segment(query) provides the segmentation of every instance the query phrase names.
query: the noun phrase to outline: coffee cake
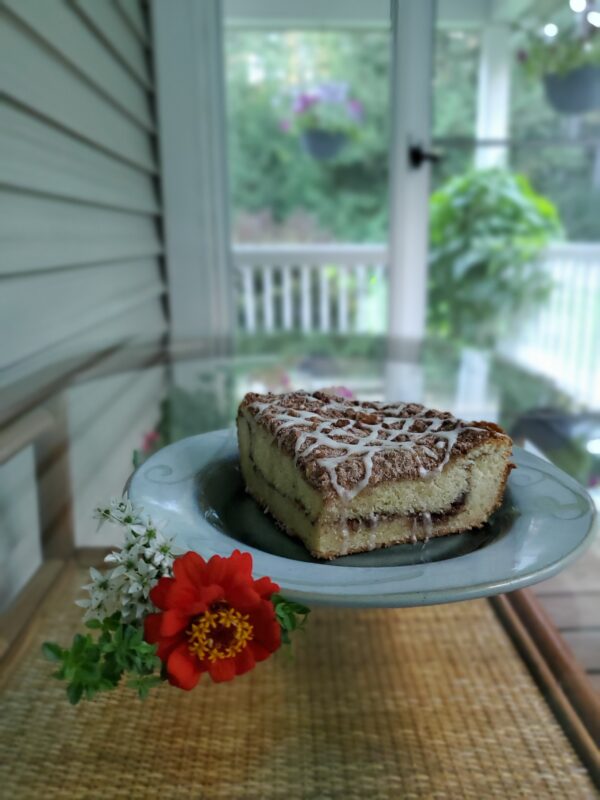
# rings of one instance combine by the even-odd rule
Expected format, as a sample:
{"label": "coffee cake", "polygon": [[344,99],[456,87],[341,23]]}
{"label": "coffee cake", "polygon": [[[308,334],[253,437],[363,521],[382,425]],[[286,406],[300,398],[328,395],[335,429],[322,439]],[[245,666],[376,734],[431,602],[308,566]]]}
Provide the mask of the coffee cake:
{"label": "coffee cake", "polygon": [[248,393],[241,403],[237,420],[241,467],[247,490],[288,534],[299,537],[314,556],[325,559],[455,533],[482,526],[501,502],[510,468],[511,440],[497,425],[487,422],[462,422],[448,413],[425,408],[421,404],[361,402],[321,393],[294,392],[280,395]]}

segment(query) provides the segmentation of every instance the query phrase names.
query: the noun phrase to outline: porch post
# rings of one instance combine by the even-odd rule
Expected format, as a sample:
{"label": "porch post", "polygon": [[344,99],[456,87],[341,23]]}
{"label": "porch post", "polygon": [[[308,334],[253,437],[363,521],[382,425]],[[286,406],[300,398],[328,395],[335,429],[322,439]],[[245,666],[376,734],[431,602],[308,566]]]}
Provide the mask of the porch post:
{"label": "porch post", "polygon": [[431,105],[434,14],[434,0],[391,0],[393,48],[391,87],[392,134],[390,148],[389,309],[390,356],[394,357],[399,345],[402,357],[409,351],[417,352],[424,335],[427,287],[429,167],[425,164],[418,168],[411,167],[408,156],[409,146],[418,144],[427,149],[431,140]]}
{"label": "porch post", "polygon": [[233,324],[233,271],[230,261],[230,239],[229,235],[222,10],[221,0],[151,0],[158,108],[162,190],[172,341],[201,338],[210,341],[213,352],[222,351],[231,337]]}
{"label": "porch post", "polygon": [[[493,22],[483,28],[479,69],[476,136],[477,140],[507,139],[509,132],[510,64],[510,32],[507,23]],[[507,147],[481,146],[476,149],[475,164],[476,168],[504,167],[507,161]]]}

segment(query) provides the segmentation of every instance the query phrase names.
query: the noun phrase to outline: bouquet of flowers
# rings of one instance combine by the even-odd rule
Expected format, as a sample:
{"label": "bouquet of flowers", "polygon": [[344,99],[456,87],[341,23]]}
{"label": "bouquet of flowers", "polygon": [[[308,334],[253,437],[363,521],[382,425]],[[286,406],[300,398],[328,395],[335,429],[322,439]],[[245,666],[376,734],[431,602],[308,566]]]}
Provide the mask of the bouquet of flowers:
{"label": "bouquet of flowers", "polygon": [[101,524],[107,521],[125,528],[124,546],[105,557],[110,567],[104,571],[90,569],[91,582],[84,587],[88,596],[75,602],[85,609],[84,620],[90,634],[76,634],[69,649],[48,641],[42,646],[46,657],[57,664],[56,678],[67,681],[67,697],[74,705],[83,698],[91,699],[99,692],[115,688],[123,678],[144,698],[153,686],[165,681],[181,689],[192,690],[205,672],[216,682],[228,681],[249,671],[290,641],[290,633],[304,626],[309,609],[280,596],[278,586],[267,577],[252,578],[252,555],[235,550],[229,557],[212,556],[208,561],[195,552],[177,553],[173,541],[125,497],[95,510]]}

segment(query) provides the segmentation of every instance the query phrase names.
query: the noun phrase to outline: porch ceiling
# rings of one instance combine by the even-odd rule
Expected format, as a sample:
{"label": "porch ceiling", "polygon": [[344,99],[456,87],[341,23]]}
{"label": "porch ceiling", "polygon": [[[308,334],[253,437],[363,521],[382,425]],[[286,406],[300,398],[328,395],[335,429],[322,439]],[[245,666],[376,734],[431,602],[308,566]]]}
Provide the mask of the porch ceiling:
{"label": "porch ceiling", "polygon": [[[276,0],[224,0],[224,16],[227,27],[243,27],[299,29],[326,28],[387,28],[390,24],[390,0],[370,0],[369,4],[361,0],[328,0],[327,4],[319,0],[305,0],[301,3]],[[491,21],[510,21],[522,15],[532,4],[532,0],[438,0],[438,26],[468,26],[479,27]]]}

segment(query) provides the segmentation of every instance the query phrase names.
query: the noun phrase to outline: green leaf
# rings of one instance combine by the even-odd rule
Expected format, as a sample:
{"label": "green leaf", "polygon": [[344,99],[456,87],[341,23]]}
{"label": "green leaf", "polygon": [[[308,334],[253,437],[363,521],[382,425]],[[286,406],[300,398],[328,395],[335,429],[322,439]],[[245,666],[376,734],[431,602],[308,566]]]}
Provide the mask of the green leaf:
{"label": "green leaf", "polygon": [[137,690],[138,695],[141,699],[145,699],[148,695],[150,689],[153,687],[162,683],[162,678],[159,676],[152,675],[150,676],[144,676],[135,678],[128,680],[127,685]]}
{"label": "green leaf", "polygon": [[67,688],[67,694],[69,701],[72,705],[76,705],[80,700],[82,696],[84,688],[81,684],[71,683]]}
{"label": "green leaf", "polygon": [[283,644],[288,644],[290,641],[289,633],[302,628],[306,622],[306,618],[310,611],[308,607],[294,601],[290,601],[280,595],[276,594],[271,599],[273,603],[277,620],[279,623],[282,631],[281,635]]}
{"label": "green leaf", "polygon": [[162,669],[162,663],[156,655],[156,645],[144,642],[142,627],[135,625],[125,625],[120,622],[120,613],[88,627],[101,632],[97,639],[78,633],[74,636],[71,648],[63,650],[55,643],[45,643],[43,650],[45,655],[52,660],[62,662],[61,668],[54,673],[56,678],[68,681],[67,695],[71,703],[76,704],[83,698],[92,699],[98,692],[111,690],[117,686],[124,674],[130,675],[140,696],[145,697],[152,686],[161,681],[161,675],[155,672]]}
{"label": "green leaf", "polygon": [[96,629],[101,629],[102,627],[102,623],[100,620],[96,619],[89,619],[85,624],[87,628],[95,630]]}
{"label": "green leaf", "polygon": [[57,644],[52,642],[45,642],[42,646],[42,651],[45,658],[51,661],[62,661],[63,657],[63,651],[61,647]]}

